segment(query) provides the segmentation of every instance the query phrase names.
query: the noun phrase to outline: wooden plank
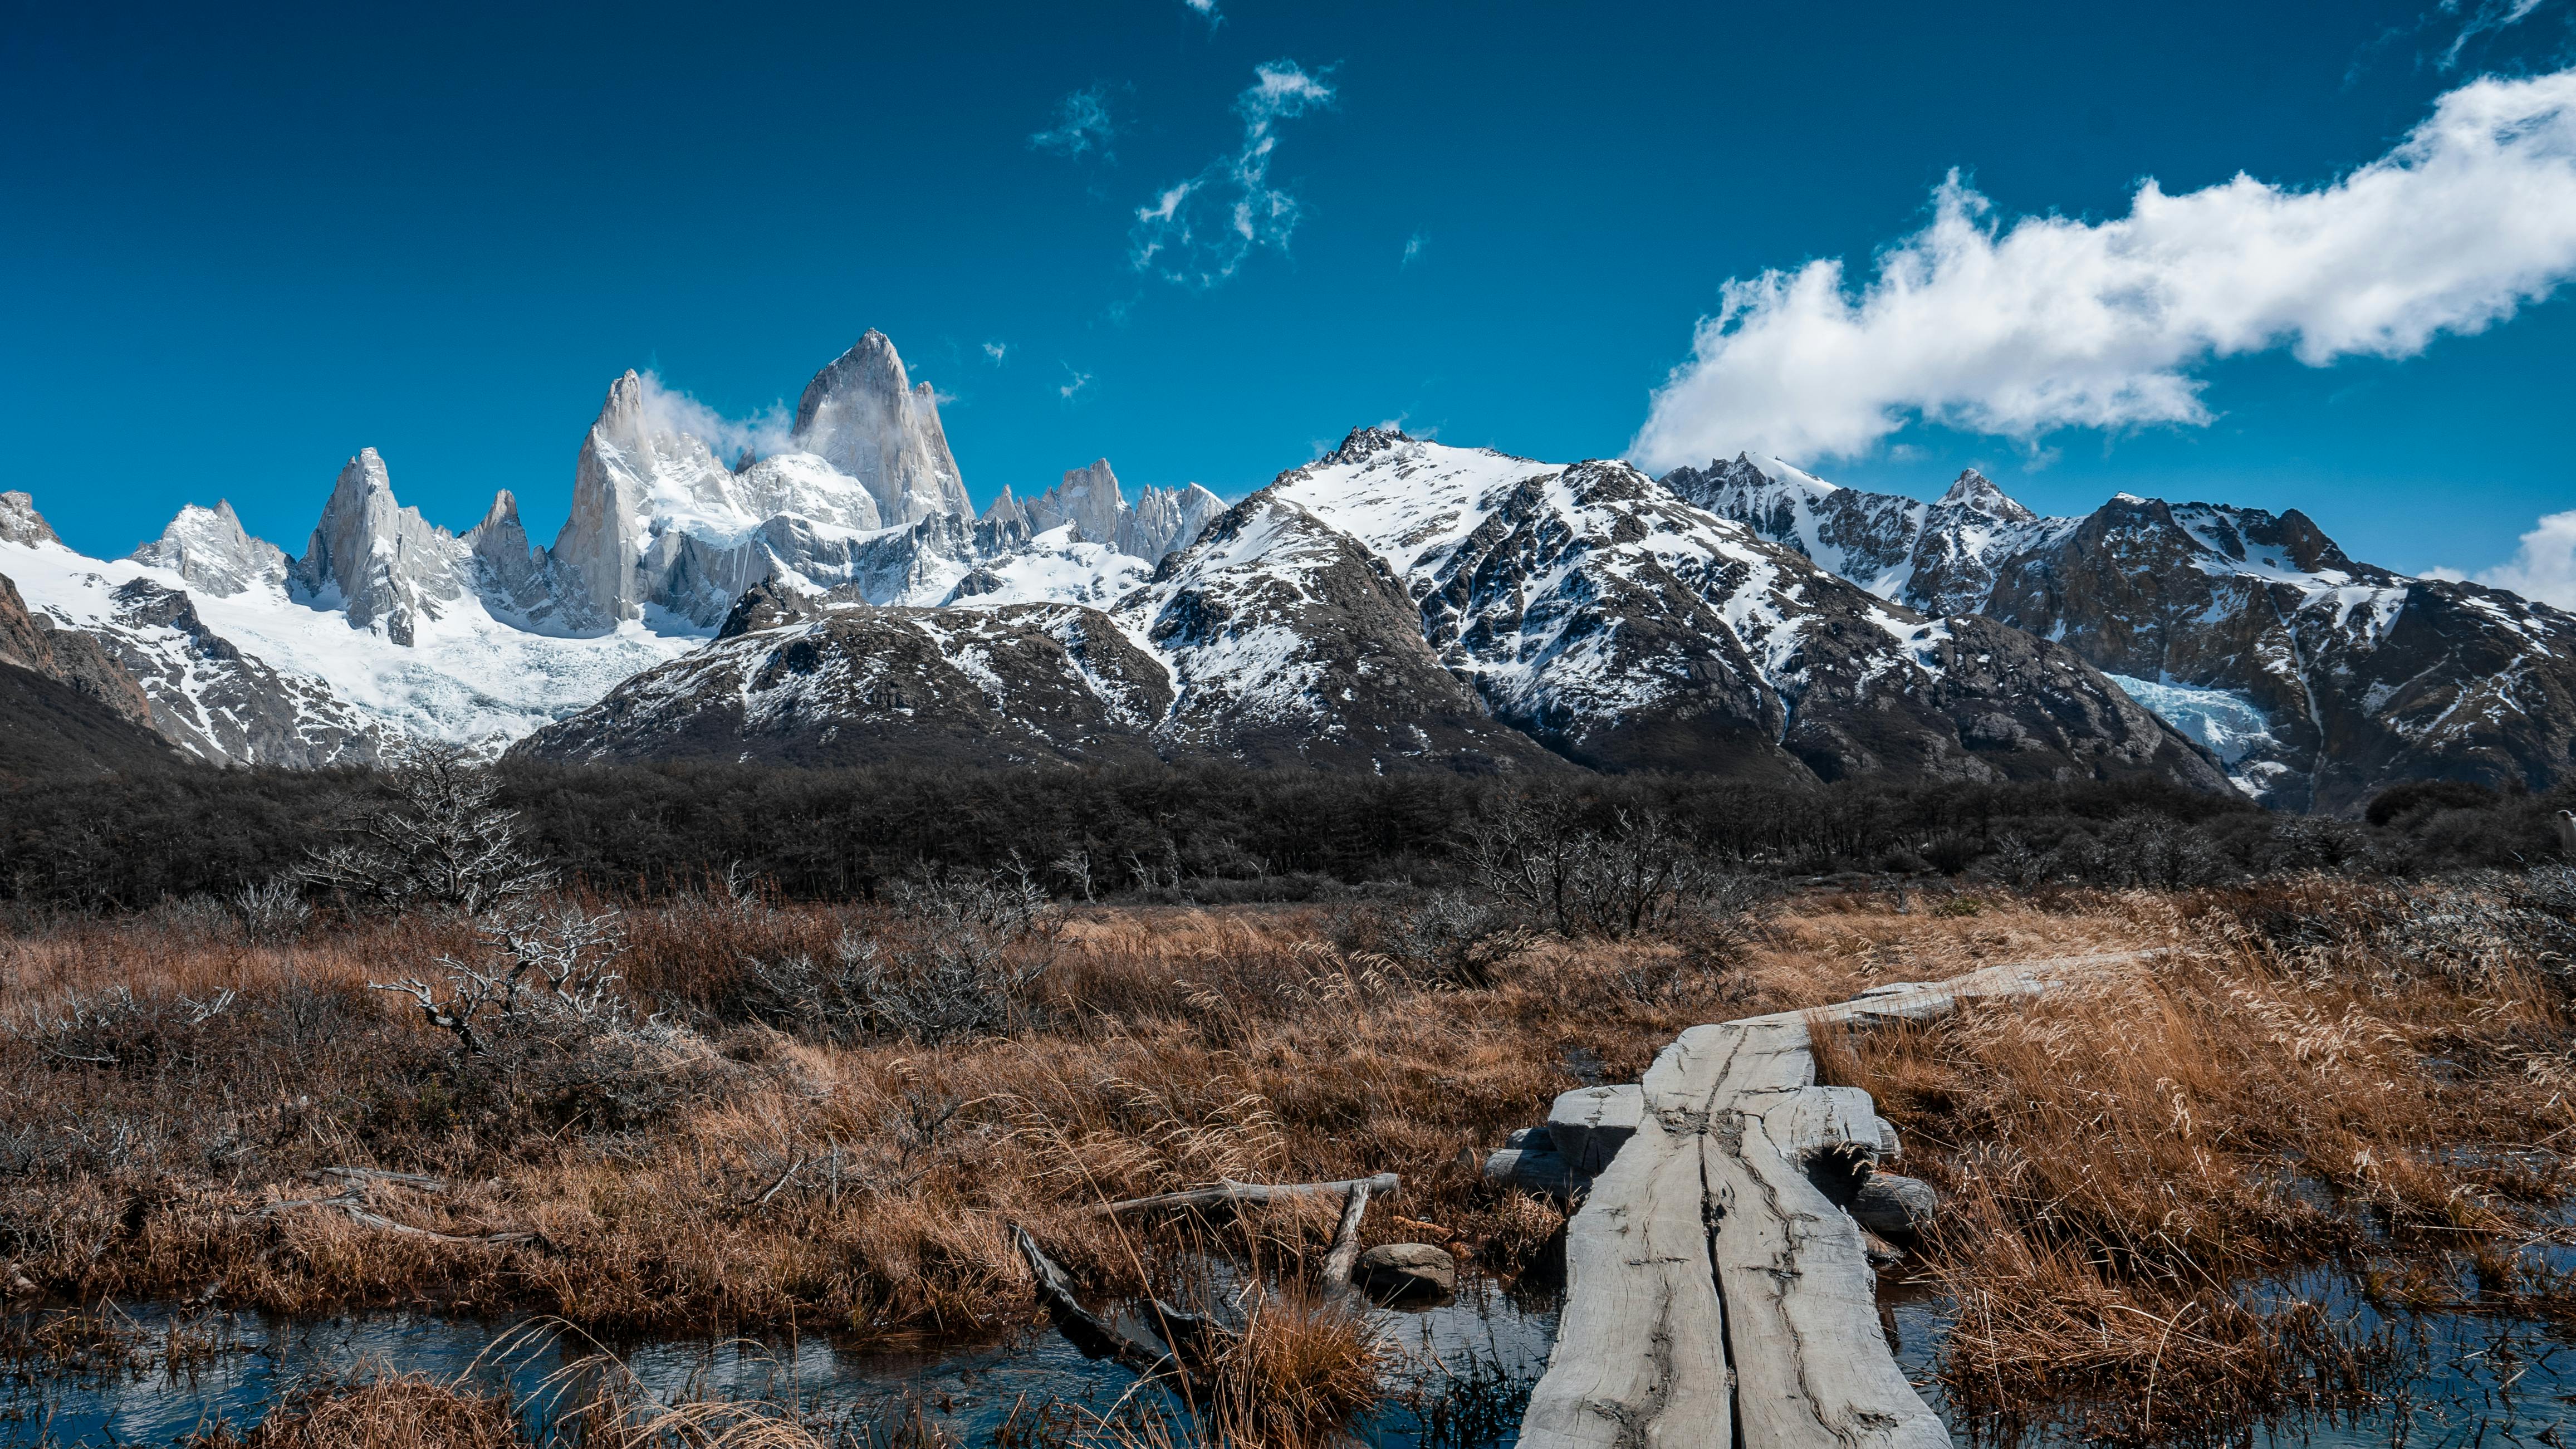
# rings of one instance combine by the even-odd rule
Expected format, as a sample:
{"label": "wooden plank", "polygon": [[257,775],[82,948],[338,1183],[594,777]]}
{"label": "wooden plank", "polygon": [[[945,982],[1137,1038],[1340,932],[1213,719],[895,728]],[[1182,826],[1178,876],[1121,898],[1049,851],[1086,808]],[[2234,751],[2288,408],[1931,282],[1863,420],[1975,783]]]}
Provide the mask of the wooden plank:
{"label": "wooden plank", "polygon": [[1568,1287],[1554,1355],[1532,1398],[1520,1441],[1531,1449],[1639,1449],[1643,1446],[1730,1446],[1740,1434],[1745,1449],[1927,1449],[1950,1441],[1895,1364],[1876,1316],[1875,1283],[1858,1226],[1808,1176],[1809,1159],[1826,1154],[1870,1162],[1896,1153],[1896,1136],[1864,1091],[1815,1086],[1810,1025],[1828,1022],[1858,1028],[1942,1016],[1967,998],[2029,996],[2064,978],[2138,953],[2102,953],[1989,968],[1944,982],[1885,985],[1843,1004],[1690,1028],[1666,1048],[1644,1075],[1637,1128],[1596,1179],[1568,1230]]}
{"label": "wooden plank", "polygon": [[1672,1133],[1650,1113],[1602,1176],[1568,1228],[1566,1299],[1548,1369],[1533,1390],[1518,1442],[1528,1449],[1724,1449],[1733,1441],[1721,1315],[1710,1261],[1698,1133]]}

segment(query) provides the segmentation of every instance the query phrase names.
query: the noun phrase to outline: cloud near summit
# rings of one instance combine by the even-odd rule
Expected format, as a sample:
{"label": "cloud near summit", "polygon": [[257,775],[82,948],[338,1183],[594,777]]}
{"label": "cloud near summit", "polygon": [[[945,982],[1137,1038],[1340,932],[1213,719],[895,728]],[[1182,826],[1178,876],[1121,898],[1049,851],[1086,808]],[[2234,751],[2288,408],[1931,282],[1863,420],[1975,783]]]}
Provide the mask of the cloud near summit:
{"label": "cloud near summit", "polygon": [[1839,259],[1725,282],[1718,312],[1696,324],[1691,357],[1658,390],[1629,454],[1655,471],[1747,450],[1800,458],[1861,454],[1916,419],[2029,442],[2056,429],[2210,422],[2198,370],[2213,359],[2286,347],[2312,367],[2350,356],[2411,357],[2442,333],[2475,334],[2576,276],[2576,69],[2523,79],[2480,78],[2440,96],[2431,115],[2391,152],[2316,190],[2291,190],[2247,177],[2175,196],[2144,182],[2126,216],[2094,224],[2052,215],[2000,223],[1990,202],[1953,175],[1935,193],[1931,224],[1882,251],[1866,284],[1853,288]]}

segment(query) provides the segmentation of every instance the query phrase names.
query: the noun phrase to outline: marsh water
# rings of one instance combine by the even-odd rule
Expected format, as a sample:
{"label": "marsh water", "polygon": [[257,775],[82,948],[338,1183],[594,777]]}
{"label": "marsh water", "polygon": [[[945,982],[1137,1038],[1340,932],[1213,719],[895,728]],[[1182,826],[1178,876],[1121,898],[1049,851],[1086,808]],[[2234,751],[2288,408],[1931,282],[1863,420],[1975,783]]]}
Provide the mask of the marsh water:
{"label": "marsh water", "polygon": [[[787,1404],[824,1421],[855,1421],[916,1404],[967,1445],[982,1446],[1014,1415],[1056,1403],[1106,1414],[1135,1388],[1137,1376],[1113,1363],[1086,1360],[1053,1331],[1032,1331],[1004,1341],[935,1353],[850,1352],[821,1335],[753,1340],[605,1342],[540,1323],[501,1323],[409,1312],[376,1312],[313,1320],[137,1306],[105,1309],[107,1320],[132,1336],[132,1351],[48,1365],[22,1363],[0,1371],[0,1443],[36,1445],[166,1445],[223,1418],[244,1425],[298,1385],[387,1370],[511,1390],[535,1423],[587,1360],[612,1353],[637,1385],[663,1402],[711,1398]],[[1389,1446],[1508,1442],[1527,1388],[1544,1368],[1555,1328],[1555,1303],[1470,1277],[1452,1301],[1419,1310],[1371,1310],[1395,1357],[1396,1390],[1358,1430],[1364,1443]],[[21,1328],[42,1325],[40,1315],[21,1315]]]}
{"label": "marsh water", "polygon": [[[1015,1416],[1052,1403],[1106,1413],[1134,1389],[1135,1377],[1117,1365],[1086,1360],[1052,1332],[1032,1332],[1001,1342],[922,1355],[843,1351],[822,1335],[749,1341],[598,1342],[573,1332],[402,1311],[296,1321],[250,1314],[126,1305],[105,1311],[128,1335],[130,1352],[42,1366],[26,1360],[0,1371],[0,1444],[164,1446],[222,1418],[243,1425],[298,1385],[386,1369],[513,1390],[535,1421],[574,1365],[608,1352],[656,1399],[724,1398],[793,1404],[825,1419],[849,1421],[916,1404],[964,1444],[981,1449]],[[2405,1371],[2379,1403],[2346,1415],[2237,1426],[2221,1436],[2231,1442],[2328,1446],[2565,1445],[2576,1432],[2576,1334],[2524,1321],[2439,1313],[2385,1319],[2326,1277],[2284,1289],[2322,1297],[2360,1333],[2390,1332],[2404,1344]],[[1543,1370],[1555,1327],[1555,1303],[1470,1277],[1454,1301],[1420,1311],[1376,1310],[1376,1322],[1397,1354],[1396,1390],[1357,1430],[1361,1443],[1412,1449],[1480,1449],[1512,1443],[1528,1388]],[[1936,1376],[1951,1319],[1948,1301],[1890,1284],[1884,1303],[1900,1363],[1949,1421]],[[1972,1443],[1978,1426],[1952,1421],[1954,1440]],[[19,1314],[19,1329],[43,1324],[46,1314]]]}

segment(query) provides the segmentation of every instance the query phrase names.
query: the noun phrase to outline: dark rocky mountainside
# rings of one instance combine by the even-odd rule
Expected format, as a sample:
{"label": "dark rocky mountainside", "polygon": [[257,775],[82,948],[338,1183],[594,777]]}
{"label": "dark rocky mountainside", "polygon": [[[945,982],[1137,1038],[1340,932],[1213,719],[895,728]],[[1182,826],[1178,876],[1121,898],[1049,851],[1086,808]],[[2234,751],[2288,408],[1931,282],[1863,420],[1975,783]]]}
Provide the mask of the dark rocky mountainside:
{"label": "dark rocky mountainside", "polygon": [[1667,475],[1667,486],[1892,598],[1928,609],[1979,614],[2065,645],[2221,754],[2242,787],[2274,806],[2351,814],[2385,786],[2407,779],[2450,779],[2542,789],[2568,776],[2576,747],[2576,615],[2478,584],[2413,578],[2352,560],[2303,514],[2119,496],[2082,518],[2040,519],[1970,472],[1936,505],[1830,486],[1780,465],[1745,458]]}
{"label": "dark rocky mountainside", "polygon": [[148,727],[149,706],[142,691],[95,640],[79,631],[59,629],[27,610],[12,581],[0,575],[0,780],[20,780],[167,768],[178,763],[175,751]]}

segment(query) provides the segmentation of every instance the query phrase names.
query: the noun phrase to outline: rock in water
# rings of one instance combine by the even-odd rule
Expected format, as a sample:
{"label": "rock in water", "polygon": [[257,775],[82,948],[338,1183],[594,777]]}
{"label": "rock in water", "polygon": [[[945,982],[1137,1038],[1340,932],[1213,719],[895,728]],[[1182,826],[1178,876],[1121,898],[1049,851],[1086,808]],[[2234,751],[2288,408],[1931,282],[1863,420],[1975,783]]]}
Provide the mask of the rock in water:
{"label": "rock in water", "polygon": [[1927,1228],[1938,1210],[1938,1195],[1928,1182],[1894,1173],[1874,1172],[1863,1182],[1848,1211],[1862,1228],[1889,1238],[1902,1239],[1915,1235]]}
{"label": "rock in water", "polygon": [[1358,1257],[1353,1279],[1373,1297],[1390,1302],[1454,1294],[1456,1283],[1456,1261],[1447,1249],[1429,1243],[1399,1243],[1370,1248]]}

